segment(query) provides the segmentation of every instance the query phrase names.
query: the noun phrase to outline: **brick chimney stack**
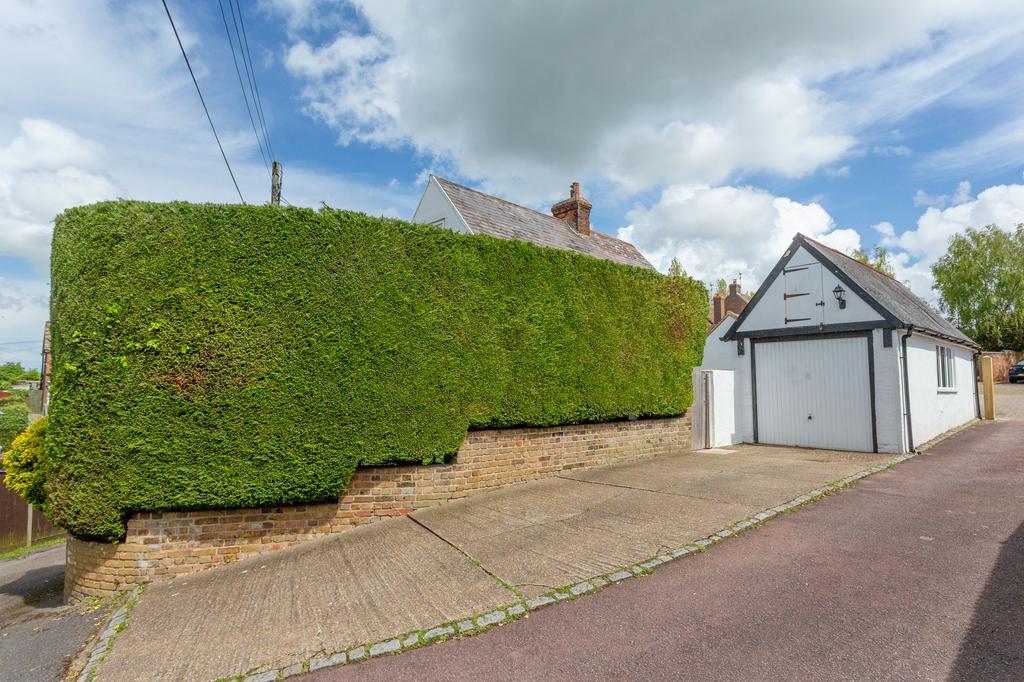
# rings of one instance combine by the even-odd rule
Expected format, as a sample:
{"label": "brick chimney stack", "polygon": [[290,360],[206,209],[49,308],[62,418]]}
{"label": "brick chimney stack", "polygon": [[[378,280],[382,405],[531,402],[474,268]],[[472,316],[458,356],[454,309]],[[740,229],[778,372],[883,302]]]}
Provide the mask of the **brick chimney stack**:
{"label": "brick chimney stack", "polygon": [[720,293],[716,292],[713,296],[712,301],[712,323],[717,324],[724,319],[726,313],[725,302],[725,297]]}
{"label": "brick chimney stack", "polygon": [[583,197],[580,191],[580,182],[572,182],[569,198],[561,201],[550,208],[553,216],[569,222],[581,236],[590,236],[590,213],[593,205]]}
{"label": "brick chimney stack", "polygon": [[735,278],[729,286],[729,296],[737,295],[741,294],[741,286]]}

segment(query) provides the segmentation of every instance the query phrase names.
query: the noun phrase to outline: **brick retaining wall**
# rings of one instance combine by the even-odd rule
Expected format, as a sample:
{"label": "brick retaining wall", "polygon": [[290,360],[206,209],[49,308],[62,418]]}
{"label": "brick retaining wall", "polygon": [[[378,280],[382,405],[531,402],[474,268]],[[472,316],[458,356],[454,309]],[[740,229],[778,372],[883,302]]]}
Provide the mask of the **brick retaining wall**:
{"label": "brick retaining wall", "polygon": [[411,465],[358,468],[342,498],[334,502],[254,509],[147,513],[139,513],[129,517],[125,542],[116,544],[90,542],[68,538],[65,594],[76,600],[88,595],[103,596],[138,585],[215,567],[370,523],[510,484],[546,477],[563,471],[638,460],[690,448],[689,416],[684,417],[550,427],[471,431],[452,462],[441,465]]}

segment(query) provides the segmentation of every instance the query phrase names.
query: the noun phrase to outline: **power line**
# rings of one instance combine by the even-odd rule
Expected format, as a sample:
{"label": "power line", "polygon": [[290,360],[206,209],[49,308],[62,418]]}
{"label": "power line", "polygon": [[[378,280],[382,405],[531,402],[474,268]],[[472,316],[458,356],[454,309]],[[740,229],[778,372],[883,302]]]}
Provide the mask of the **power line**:
{"label": "power line", "polygon": [[[247,74],[251,80],[250,86],[253,94],[258,116],[262,124],[264,137],[272,158],[276,158],[269,135],[255,71],[245,29],[241,7],[237,0],[233,0],[237,13],[236,35],[239,39],[240,47],[244,47],[243,54],[243,62],[246,66]],[[241,35],[238,36],[238,25],[241,25]],[[229,8],[233,1],[229,0]],[[233,20],[234,20],[234,10],[232,10]]]}
{"label": "power line", "polygon": [[232,24],[234,28],[236,41],[242,56],[243,66],[246,73],[246,79],[248,83],[249,90],[256,113],[256,119],[259,123],[263,136],[264,144],[266,145],[268,157],[273,160],[272,151],[270,147],[268,133],[260,104],[257,98],[255,87],[253,83],[252,68],[243,44],[242,30],[239,27],[238,14],[239,16],[241,11],[239,6],[237,16],[236,11],[235,4],[232,0],[228,0],[229,10],[232,16]]}
{"label": "power line", "polygon": [[264,128],[264,137],[271,152],[271,155],[276,158],[274,154],[267,127],[265,114],[263,110],[262,101],[258,86],[258,82],[249,46],[241,7],[238,0],[234,0],[238,11],[238,16],[242,31],[246,54],[247,54],[253,82],[256,102],[262,121]]}
{"label": "power line", "polygon": [[256,138],[261,156],[269,174],[270,170],[270,165],[264,150],[264,146],[256,127],[249,101],[238,64],[234,45],[226,19],[226,14],[224,9],[222,0],[218,0],[223,22],[233,59],[234,65],[245,104],[254,134]]}
{"label": "power line", "polygon": [[32,340],[18,341],[14,341],[0,342],[0,346],[15,345],[42,344],[42,339],[34,339]]}
{"label": "power line", "polygon": [[166,0],[161,0],[189,72],[191,76],[203,107],[230,176],[242,203],[246,204],[232,170],[216,130],[211,116],[204,99],[200,88],[175,25]]}

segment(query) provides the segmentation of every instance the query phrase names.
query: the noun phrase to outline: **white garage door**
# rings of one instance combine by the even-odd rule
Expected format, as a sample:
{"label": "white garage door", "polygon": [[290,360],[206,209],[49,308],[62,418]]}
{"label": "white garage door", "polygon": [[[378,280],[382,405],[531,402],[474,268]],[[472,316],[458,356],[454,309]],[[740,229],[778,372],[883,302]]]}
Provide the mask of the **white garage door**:
{"label": "white garage door", "polygon": [[823,339],[757,342],[755,351],[757,440],[761,443],[844,450],[872,451],[873,445],[868,349],[867,342],[864,336]]}

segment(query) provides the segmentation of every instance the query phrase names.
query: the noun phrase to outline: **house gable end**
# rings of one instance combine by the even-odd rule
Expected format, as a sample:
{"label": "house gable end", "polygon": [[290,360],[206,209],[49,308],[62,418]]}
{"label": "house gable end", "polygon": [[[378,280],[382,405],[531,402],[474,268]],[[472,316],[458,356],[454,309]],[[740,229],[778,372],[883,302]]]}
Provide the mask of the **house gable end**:
{"label": "house gable end", "polygon": [[476,230],[472,229],[448,194],[437,180],[435,176],[431,175],[414,214],[411,222],[426,224],[433,224],[453,231],[474,234]]}

